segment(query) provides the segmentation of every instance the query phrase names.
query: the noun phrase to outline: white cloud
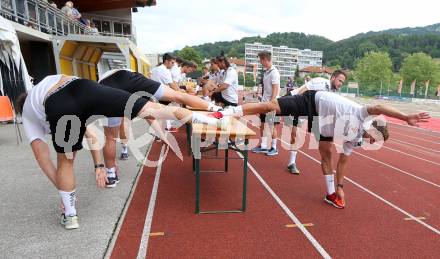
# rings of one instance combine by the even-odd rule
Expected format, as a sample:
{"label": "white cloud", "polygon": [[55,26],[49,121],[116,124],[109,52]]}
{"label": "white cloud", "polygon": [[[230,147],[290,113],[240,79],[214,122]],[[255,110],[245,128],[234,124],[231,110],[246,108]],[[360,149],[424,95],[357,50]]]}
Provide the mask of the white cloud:
{"label": "white cloud", "polygon": [[144,52],[150,53],[171,51],[192,45],[196,45],[210,42],[236,40],[247,36],[266,35],[273,32],[301,32],[320,35],[333,40],[340,40],[362,32],[375,31],[393,28],[423,26],[440,22],[438,14],[438,2],[433,0],[420,0],[416,2],[407,0],[376,0],[364,1],[342,0],[331,1],[325,0],[304,1],[294,0],[275,0],[265,1],[239,0],[222,0],[218,1],[206,0],[157,0],[157,6],[146,8],[138,8],[139,12],[133,14],[134,23],[137,29],[138,45]]}

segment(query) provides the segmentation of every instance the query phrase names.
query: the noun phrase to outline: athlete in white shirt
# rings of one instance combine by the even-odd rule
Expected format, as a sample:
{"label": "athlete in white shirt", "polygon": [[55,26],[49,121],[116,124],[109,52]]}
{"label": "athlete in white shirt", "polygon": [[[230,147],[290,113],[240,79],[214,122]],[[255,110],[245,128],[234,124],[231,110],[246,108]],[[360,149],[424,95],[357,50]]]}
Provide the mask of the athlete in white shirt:
{"label": "athlete in white shirt", "polygon": [[[320,136],[328,141],[335,141],[341,143],[343,148],[340,154],[336,170],[336,175],[337,191],[335,187],[332,163],[332,154],[331,149],[325,149],[327,152],[321,152],[321,166],[326,179],[327,193],[325,197],[325,201],[338,208],[344,208],[345,204],[343,185],[345,170],[349,156],[353,148],[357,146],[360,141],[365,144],[385,141],[389,138],[388,128],[385,122],[373,119],[369,116],[383,115],[405,121],[410,125],[417,126],[419,122],[426,122],[430,118],[428,113],[423,112],[419,113],[407,114],[401,112],[393,107],[385,105],[374,105],[362,106],[339,95],[331,92],[310,90],[301,95],[285,96],[269,102],[263,103],[250,103],[220,112],[221,114],[226,116],[230,115],[238,117],[248,115],[266,113],[271,111],[275,111],[277,115],[298,117],[307,115],[308,119],[309,132],[313,127],[315,137]],[[319,119],[313,118],[319,115]],[[315,124],[314,128],[311,124]]]}
{"label": "athlete in white shirt", "polygon": [[151,79],[158,82],[168,86],[174,90],[179,91],[178,85],[173,80],[171,70],[173,67],[175,63],[175,57],[167,53],[165,53],[162,58],[163,62],[162,64],[156,67],[152,70]]}
{"label": "athlete in white shirt", "polygon": [[171,73],[172,80],[177,84],[180,82],[181,78],[181,69],[180,69],[182,65],[183,59],[176,57],[175,62],[173,66],[170,71]]}
{"label": "athlete in white shirt", "polygon": [[[258,54],[260,61],[265,71],[263,77],[262,97],[261,100],[262,102],[266,102],[274,100],[279,97],[280,87],[280,75],[278,70],[272,63],[271,56],[271,52],[263,51]],[[265,153],[266,155],[273,156],[278,154],[277,147],[277,134],[275,124],[279,123],[275,121],[275,114],[272,112],[268,114],[260,114],[260,118],[261,124],[260,128],[261,142],[260,146],[253,148],[251,152],[258,153]],[[271,146],[272,147],[268,148],[268,142],[269,134],[271,134]]]}
{"label": "athlete in white shirt", "polygon": [[[222,108],[195,96],[175,91],[165,85],[150,79],[139,73],[126,69],[116,69],[107,72],[100,78],[99,83],[106,86],[123,90],[133,94],[140,92],[144,92],[153,97],[159,101],[174,102],[187,105],[191,107],[208,111],[217,111]],[[107,172],[108,180],[106,187],[115,187],[119,180],[116,163],[116,140],[120,132],[125,129],[121,125],[121,118],[108,118],[108,125],[104,127],[104,131],[106,138],[106,142],[103,151],[105,164]],[[128,159],[128,153],[127,146],[123,146],[120,158],[122,160]],[[192,64],[187,64],[181,68],[183,68]]]}
{"label": "athlete in white shirt", "polygon": [[202,93],[203,97],[202,98],[206,100],[210,100],[214,90],[215,90],[220,83],[222,79],[222,71],[219,67],[215,58],[214,58],[210,60],[210,68],[211,72],[209,74],[208,78],[202,78],[201,81]]}
{"label": "athlete in white shirt", "polygon": [[[218,126],[218,121],[205,115],[195,113],[179,107],[170,107],[149,101],[151,96],[131,96],[130,92],[101,85],[93,81],[65,75],[55,75],[47,77],[31,89],[28,94],[22,94],[17,102],[17,111],[22,114],[23,126],[37,162],[45,174],[58,190],[65,210],[61,217],[66,229],[74,229],[79,227],[75,205],[76,197],[76,186],[73,171],[73,167],[76,151],[82,150],[82,142],[87,125],[96,120],[96,116],[117,117],[126,117],[130,119],[137,117],[148,119],[161,119],[176,118],[180,120],[191,120],[191,122],[205,123]],[[52,136],[52,143],[57,154],[57,168],[52,162],[46,137],[49,132]],[[97,176],[97,182],[100,187],[105,186],[106,176],[101,170]],[[169,147],[174,148],[177,143],[173,138],[167,137],[163,132],[159,132],[166,143],[175,142]],[[103,168],[104,164],[96,164],[94,168]]]}
{"label": "athlete in white shirt", "polygon": [[223,56],[219,56],[216,58],[216,62],[220,69],[225,70],[223,78],[216,89],[212,95],[212,99],[216,101],[217,103],[221,103],[225,106],[238,106],[238,75],[236,71],[229,63],[227,57]]}
{"label": "athlete in white shirt", "polygon": [[[343,70],[337,70],[332,73],[332,75],[330,79],[319,77],[311,79],[308,75],[305,78],[305,84],[297,89],[291,91],[291,95],[303,94],[305,92],[309,90],[322,91],[338,91],[345,81],[347,76]],[[292,122],[291,135],[291,144],[290,157],[287,168],[288,172],[295,174],[299,174],[300,172],[297,167],[296,164],[297,148],[295,144],[297,131],[298,119],[294,118]],[[319,147],[321,152],[328,153],[331,148],[331,142],[325,141],[325,138],[321,138]]]}

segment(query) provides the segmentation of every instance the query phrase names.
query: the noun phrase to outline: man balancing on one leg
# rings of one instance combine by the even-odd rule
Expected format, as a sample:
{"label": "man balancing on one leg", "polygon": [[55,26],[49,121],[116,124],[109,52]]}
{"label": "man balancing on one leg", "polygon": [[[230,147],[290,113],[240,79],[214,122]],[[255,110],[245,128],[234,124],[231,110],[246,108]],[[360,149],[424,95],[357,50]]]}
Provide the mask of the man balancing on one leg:
{"label": "man balancing on one leg", "polygon": [[[327,194],[325,197],[325,201],[338,208],[344,208],[345,202],[343,188],[343,183],[347,162],[353,148],[362,143],[367,144],[362,139],[369,140],[370,144],[387,140],[389,136],[387,126],[383,121],[373,120],[368,116],[383,115],[399,119],[405,121],[410,125],[417,126],[419,122],[425,122],[431,117],[426,113],[421,113],[405,114],[394,108],[386,105],[375,105],[363,106],[356,103],[337,94],[324,91],[314,91],[312,90],[300,95],[282,97],[270,102],[262,103],[251,103],[236,107],[235,108],[215,114],[220,117],[230,115],[238,117],[275,111],[277,115],[298,117],[307,115],[308,119],[309,132],[312,128],[312,123],[316,124],[313,128],[316,136],[320,136],[320,144],[325,142],[328,147],[334,139],[342,144],[342,151],[339,158],[336,170],[336,181],[337,191],[335,187],[332,163],[332,152],[330,148],[320,149],[322,170],[324,175],[327,188]],[[319,118],[312,119],[317,116]]]}
{"label": "man balancing on one leg", "polygon": [[[74,229],[79,227],[75,204],[76,199],[75,186],[75,180],[73,172],[73,163],[76,152],[82,148],[82,142],[87,125],[95,120],[96,116],[119,117],[154,119],[170,119],[189,120],[193,123],[204,123],[218,126],[220,121],[216,119],[181,108],[164,106],[157,103],[150,102],[148,97],[140,98],[125,91],[104,86],[92,81],[64,75],[56,75],[47,77],[29,91],[28,95],[24,94],[19,97],[17,108],[22,114],[24,128],[39,166],[50,180],[58,189],[65,211],[62,215],[61,222],[68,229]],[[57,167],[54,166],[50,158],[48,145],[45,135],[52,133],[52,143],[57,153]],[[106,175],[101,171],[97,177],[105,181]],[[166,142],[173,141],[172,145],[177,145],[175,139],[165,140]],[[101,163],[94,167],[105,167]]]}
{"label": "man balancing on one leg", "polygon": [[[347,77],[346,73],[341,70],[335,70],[329,79],[319,77],[311,79],[307,76],[306,76],[304,85],[290,92],[291,96],[295,95],[302,94],[307,91],[311,90],[320,91],[329,91],[331,92],[339,90],[345,81]],[[298,123],[298,118],[294,118],[292,123],[291,134],[291,144],[290,157],[287,169],[290,173],[295,174],[299,174],[300,172],[296,165],[297,147],[294,147],[296,140],[297,127]],[[328,152],[326,151],[332,147],[327,145],[328,141],[321,139],[319,143],[319,148],[321,152]]]}
{"label": "man balancing on one leg", "polygon": [[[145,92],[159,101],[174,102],[202,110],[211,111],[218,111],[221,107],[217,106],[198,97],[177,91],[174,90],[166,85],[149,79],[139,73],[124,69],[118,69],[114,70],[111,70],[102,75],[99,81],[99,83],[106,86],[123,90],[133,94],[140,91]],[[103,151],[104,159],[108,177],[108,181],[105,187],[115,187],[119,180],[116,163],[116,140],[119,134],[122,118],[114,118],[108,118],[108,123],[104,130],[106,139]],[[127,148],[121,152],[121,158],[128,158]]]}

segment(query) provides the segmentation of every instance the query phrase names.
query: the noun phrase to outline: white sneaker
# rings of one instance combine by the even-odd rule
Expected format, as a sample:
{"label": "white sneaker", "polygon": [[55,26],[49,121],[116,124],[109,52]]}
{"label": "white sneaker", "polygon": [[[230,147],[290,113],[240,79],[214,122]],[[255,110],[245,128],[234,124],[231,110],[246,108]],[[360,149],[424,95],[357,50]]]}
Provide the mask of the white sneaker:
{"label": "white sneaker", "polygon": [[223,130],[229,129],[227,128],[230,127],[231,123],[231,117],[227,116],[225,116],[218,120],[218,124],[217,127]]}
{"label": "white sneaker", "polygon": [[228,106],[224,108],[223,109],[223,110],[219,112],[222,113],[223,116],[232,116],[234,113],[233,107],[232,106]]}
{"label": "white sneaker", "polygon": [[61,213],[61,224],[64,225],[65,229],[69,230],[73,229],[77,229],[79,226],[79,219],[77,215],[71,215],[67,216],[63,213],[62,215]]}

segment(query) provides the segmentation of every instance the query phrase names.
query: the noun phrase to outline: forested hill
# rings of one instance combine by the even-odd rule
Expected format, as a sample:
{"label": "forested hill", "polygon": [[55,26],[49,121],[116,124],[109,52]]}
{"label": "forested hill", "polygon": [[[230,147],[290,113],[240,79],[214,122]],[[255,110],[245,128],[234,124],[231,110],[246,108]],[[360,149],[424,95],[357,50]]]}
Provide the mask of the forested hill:
{"label": "forested hill", "polygon": [[254,36],[256,37],[246,37],[239,40],[231,41],[225,41],[212,43],[208,43],[192,47],[200,53],[202,57],[207,58],[218,56],[223,51],[227,56],[244,58],[245,43],[253,43],[258,42],[265,44],[276,46],[286,46],[294,48],[320,50],[324,49],[328,44],[332,43],[332,41],[324,37],[313,35],[309,35],[302,33],[291,32],[287,33],[274,33],[270,34],[266,37]]}
{"label": "forested hill", "polygon": [[338,66],[353,69],[355,65],[356,60],[362,57],[367,51],[383,51],[388,52],[393,62],[393,66],[395,71],[399,70],[403,60],[407,55],[419,52],[423,52],[434,58],[440,58],[440,32],[436,32],[432,30],[414,29],[395,29],[382,32],[372,32],[364,34],[360,34],[347,39],[332,43],[326,46],[324,50],[324,63],[329,66]]}
{"label": "forested hill", "polygon": [[395,71],[399,70],[403,60],[408,54],[419,52],[423,52],[434,58],[440,58],[440,23],[423,27],[394,29],[382,31],[362,33],[346,39],[335,42],[321,36],[293,32],[285,33],[273,33],[265,37],[247,37],[240,40],[224,42],[208,43],[192,47],[204,58],[214,57],[224,51],[225,54],[231,57],[244,57],[244,49],[245,43],[262,42],[260,43],[276,46],[284,45],[289,47],[303,49],[324,50],[324,64],[328,66],[337,66],[350,69],[354,68],[356,61],[369,51],[385,51],[389,53],[392,60]]}
{"label": "forested hill", "polygon": [[404,36],[413,35],[418,35],[433,34],[440,33],[440,23],[435,24],[422,27],[415,27],[411,28],[411,27],[392,29],[381,31],[376,32],[372,31],[365,33],[361,33],[354,36],[351,38],[360,38],[368,36],[373,36],[383,34],[388,34]]}

